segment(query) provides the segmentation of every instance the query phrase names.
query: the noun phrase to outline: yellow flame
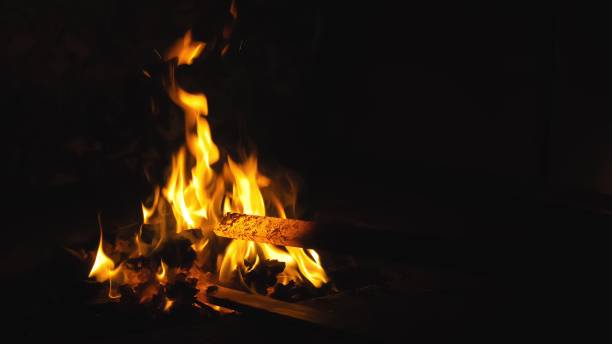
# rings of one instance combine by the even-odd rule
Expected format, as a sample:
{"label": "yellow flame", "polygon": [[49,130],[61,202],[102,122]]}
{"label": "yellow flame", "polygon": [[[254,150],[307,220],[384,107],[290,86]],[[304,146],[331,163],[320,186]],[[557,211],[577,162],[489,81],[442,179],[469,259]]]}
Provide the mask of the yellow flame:
{"label": "yellow flame", "polygon": [[[176,85],[173,73],[170,74],[170,84],[167,90],[170,97],[183,111],[185,115],[185,127],[186,145],[190,154],[196,161],[191,171],[187,170],[188,158],[186,148],[181,148],[172,160],[171,172],[166,185],[162,192],[172,209],[176,223],[176,233],[187,229],[198,228],[214,225],[217,220],[217,215],[213,208],[221,203],[223,192],[223,181],[217,178],[211,165],[218,161],[220,156],[219,150],[213,141],[208,121],[203,116],[208,115],[208,105],[206,96],[201,93],[196,94],[190,93]],[[169,56],[179,56],[179,64],[181,64],[180,56],[187,54],[193,58],[197,57],[201,51],[197,50],[188,52],[178,51],[170,51]],[[175,47],[180,46],[183,50],[193,46],[184,42],[191,41],[191,33],[188,31],[182,41],[178,42]]]}
{"label": "yellow flame", "polygon": [[255,268],[259,263],[259,257],[258,257],[255,243],[250,241],[237,240],[233,240],[227,247],[223,256],[219,271],[219,281],[230,282],[232,279],[239,270],[245,272],[245,273]]}
{"label": "yellow flame", "polygon": [[141,204],[143,215],[143,223],[148,224],[151,217],[157,208],[158,203],[159,199],[160,190],[159,187],[156,187],[154,193],[154,200],[152,205],[149,209],[143,204]]}
{"label": "yellow flame", "polygon": [[113,277],[115,265],[112,259],[111,259],[104,253],[103,248],[103,242],[102,231],[100,231],[100,237],[99,244],[95,260],[88,277],[93,277],[99,282],[103,282]]}
{"label": "yellow flame", "polygon": [[187,92],[180,88],[177,89],[178,94],[177,95],[181,106],[195,112],[195,113],[204,115],[208,115],[208,104],[207,99],[204,94],[192,94]]}
{"label": "yellow flame", "polygon": [[229,157],[226,171],[226,175],[229,170],[229,179],[233,182],[232,191],[230,198],[230,206],[232,212],[238,212],[251,215],[265,215],[265,206],[262,194],[257,184],[257,161],[254,156],[250,156],[241,166],[236,163]]}
{"label": "yellow flame", "polygon": [[121,297],[121,295],[118,290],[118,286],[122,285],[125,281],[125,273],[123,269],[123,265],[121,263],[116,269],[114,261],[105,254],[103,248],[103,241],[102,228],[100,228],[100,239],[95,260],[88,276],[89,278],[94,277],[99,282],[109,281],[109,290],[108,294],[109,298],[115,299]]}
{"label": "yellow flame", "polygon": [[203,251],[208,244],[210,240],[206,239],[205,240],[201,240],[197,243],[193,243],[191,246],[191,247],[194,251],[198,253]]}
{"label": "yellow flame", "polygon": [[[308,256],[303,248],[290,247],[286,247],[287,250],[296,263],[300,272],[301,272],[308,281],[318,288],[320,287],[329,280],[327,276],[318,259],[318,253],[316,258],[312,259]],[[309,250],[313,252],[315,250]]]}
{"label": "yellow flame", "polygon": [[163,310],[167,312],[170,310],[174,303],[174,301],[169,299],[166,296],[165,303]]}
{"label": "yellow flame", "polygon": [[167,264],[162,261],[164,260],[161,260],[160,269],[159,268],[160,271],[156,273],[156,278],[159,282],[160,284],[165,285],[168,281],[167,272],[168,268]]}
{"label": "yellow flame", "polygon": [[[174,66],[184,64],[190,64],[204,51],[205,43],[194,41],[189,30],[183,38],[174,44],[165,56],[166,60],[177,58],[177,64],[171,66],[166,89],[171,100],[183,110],[185,126],[185,145],[173,155],[168,178],[163,188],[156,188],[152,207],[142,206],[144,223],[154,223],[160,232],[159,240],[152,250],[156,250],[172,231],[180,233],[188,229],[201,229],[204,238],[192,243],[192,247],[202,258],[211,251],[207,236],[225,212],[234,212],[266,216],[266,201],[276,215],[286,219],[286,212],[281,199],[295,201],[295,196],[283,197],[272,188],[272,180],[259,172],[256,155],[252,155],[239,163],[228,156],[221,173],[216,172],[221,168],[213,168],[220,159],[220,152],[213,140],[210,127],[206,117],[209,111],[207,97],[201,93],[191,93],[178,86],[174,77]],[[316,251],[290,247],[286,248],[246,241],[233,240],[227,246],[217,265],[220,281],[230,281],[238,274],[248,273],[264,260],[275,260],[285,263],[285,270],[277,276],[278,283],[299,282],[308,281],[317,288],[329,281]],[[100,240],[99,256],[90,275],[115,284],[128,279],[124,273],[115,275],[114,262],[104,255]],[[162,261],[160,270],[155,274],[160,283],[167,283],[168,266]],[[135,240],[140,254],[148,252],[137,234]],[[237,17],[235,0],[229,8],[234,21]],[[170,309],[173,301],[167,300],[164,309]],[[293,186],[287,193],[294,194]]]}
{"label": "yellow flame", "polygon": [[168,51],[165,56],[165,60],[169,60],[173,58],[178,58],[178,65],[186,64],[188,65],[192,64],[193,60],[199,56],[207,45],[203,42],[197,41],[192,41],[192,34],[190,29],[182,39],[176,42]]}

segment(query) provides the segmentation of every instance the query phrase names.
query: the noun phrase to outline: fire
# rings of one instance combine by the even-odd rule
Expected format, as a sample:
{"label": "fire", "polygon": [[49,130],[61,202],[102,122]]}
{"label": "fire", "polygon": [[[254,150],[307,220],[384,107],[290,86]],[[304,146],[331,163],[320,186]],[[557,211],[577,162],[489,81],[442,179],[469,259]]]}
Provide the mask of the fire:
{"label": "fire", "polygon": [[91,270],[88,277],[93,277],[99,282],[103,282],[109,280],[114,275],[115,267],[115,263],[104,253],[103,246],[103,240],[102,231],[100,231],[100,237],[99,244],[95,260]]}
{"label": "fire", "polygon": [[94,277],[99,282],[109,281],[109,292],[108,294],[109,298],[118,298],[121,296],[115,288],[124,281],[124,277],[122,265],[119,265],[116,269],[114,261],[105,254],[103,248],[103,237],[102,228],[100,224],[100,238],[95,260],[88,276],[89,278]]}
{"label": "fire", "polygon": [[164,263],[161,259],[160,270],[157,274],[156,272],[156,278],[159,282],[160,284],[165,285],[168,281],[167,272],[168,268],[167,264]]}
{"label": "fire", "polygon": [[167,312],[170,311],[170,310],[174,303],[174,301],[167,298],[166,297],[163,310]]}
{"label": "fire", "polygon": [[[265,216],[268,210],[278,217],[286,218],[285,206],[279,200],[295,200],[295,191],[292,187],[283,194],[272,188],[273,181],[258,170],[257,156],[250,155],[240,163],[228,156],[222,157],[219,149],[214,142],[209,123],[206,118],[209,114],[208,101],[205,94],[189,92],[177,85],[174,75],[175,66],[192,64],[205,50],[206,43],[194,40],[190,30],[165,53],[165,59],[171,64],[165,85],[169,98],[183,110],[185,126],[185,145],[173,155],[168,177],[164,186],[155,189],[152,205],[148,207],[142,204],[143,223],[156,226],[156,243],[144,244],[141,231],[134,238],[136,250],[131,256],[146,256],[158,249],[170,238],[180,235],[190,235],[195,228],[201,235],[189,237],[191,247],[197,256],[196,262],[201,263],[210,258],[216,244],[212,230],[224,213],[231,212]],[[284,269],[277,277],[277,283],[286,285],[291,281],[297,284],[308,283],[318,288],[329,281],[317,253],[313,250],[291,247],[278,247],[273,245],[237,240],[228,243],[223,254],[219,256],[212,272],[223,283],[239,280],[265,260],[274,260],[284,263]],[[115,270],[115,263],[103,252],[101,235],[97,256],[89,276],[100,282],[108,280],[113,284],[135,280],[122,271],[122,264]],[[168,284],[168,274],[174,270],[162,260],[153,277],[162,285]],[[224,39],[230,39],[225,34],[233,29],[237,16],[236,4],[233,0],[230,10],[232,22],[224,31]],[[164,310],[171,309],[173,301],[166,299]]]}
{"label": "fire", "polygon": [[[189,151],[195,159],[195,165],[188,176],[186,168],[187,151],[182,147],[173,160],[171,173],[163,195],[172,206],[177,228],[177,233],[189,228],[199,228],[205,231],[215,225],[222,214],[228,212],[233,212],[265,216],[266,212],[266,204],[261,189],[270,186],[271,180],[258,171],[257,159],[253,154],[239,164],[228,156],[221,176],[215,173],[213,166],[220,159],[218,147],[213,142],[209,124],[203,116],[209,115],[205,94],[189,94],[177,85],[172,79],[168,91],[171,99],[185,111],[186,128],[190,127],[189,122],[195,120],[197,127],[195,134],[187,129],[186,140]],[[261,259],[275,260],[285,263],[285,270],[278,276],[279,282],[285,284],[289,281],[300,282],[306,279],[317,288],[329,281],[316,253],[309,255],[302,248],[279,248],[272,245],[234,240],[229,244],[218,268],[220,281],[230,281],[239,271],[245,273],[255,268]],[[279,216],[286,217],[285,212],[276,195],[272,194],[269,201],[274,205]],[[231,192],[224,192],[224,184],[231,184]],[[192,39],[189,31],[183,41]],[[233,12],[236,4],[232,4]]]}
{"label": "fire", "polygon": [[148,208],[143,204],[141,205],[142,209],[143,217],[143,221],[145,224],[148,223],[149,219],[153,214],[158,205],[160,189],[157,187],[155,188],[153,205],[149,208]]}
{"label": "fire", "polygon": [[220,53],[223,57],[228,51],[230,46],[229,44],[229,40],[232,34],[236,22],[238,17],[237,7],[236,4],[236,0],[232,0],[229,11],[231,18],[232,18],[231,22],[227,23],[224,28],[223,33],[223,38],[226,42]]}
{"label": "fire", "polygon": [[206,45],[204,42],[193,41],[191,31],[189,30],[182,39],[177,41],[168,51],[165,56],[166,60],[174,58],[178,58],[178,63],[190,65],[196,57],[197,58],[201,53],[204,49]]}

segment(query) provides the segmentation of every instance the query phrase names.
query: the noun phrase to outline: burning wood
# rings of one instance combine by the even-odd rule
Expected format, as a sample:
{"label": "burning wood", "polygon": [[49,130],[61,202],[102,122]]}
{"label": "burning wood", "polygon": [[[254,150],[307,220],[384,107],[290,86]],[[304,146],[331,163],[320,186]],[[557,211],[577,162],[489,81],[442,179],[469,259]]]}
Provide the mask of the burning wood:
{"label": "burning wood", "polygon": [[199,300],[205,300],[214,304],[243,312],[276,314],[283,317],[287,317],[330,328],[341,328],[340,323],[329,314],[318,310],[314,308],[298,304],[281,301],[258,295],[251,294],[227,288],[219,287],[209,288],[206,293],[198,295]]}
{"label": "burning wood", "polygon": [[[234,239],[245,240],[282,246],[324,249],[340,252],[356,254],[394,256],[399,257],[408,248],[428,242],[434,242],[436,238],[423,236],[412,232],[400,231],[395,229],[337,220],[315,221],[309,221],[232,213],[228,213],[223,217],[218,226],[214,228],[214,233],[219,236]],[[312,255],[317,253],[313,250],[308,250]]]}
{"label": "burning wood", "polygon": [[[199,284],[222,284],[266,295],[277,295],[285,299],[292,299],[292,291],[306,287],[324,290],[329,281],[316,252],[295,247],[293,240],[286,249],[266,243],[286,241],[291,238],[280,238],[269,241],[218,240],[212,232],[225,212],[232,212],[264,216],[269,213],[286,218],[285,208],[296,199],[292,187],[284,193],[275,186],[274,181],[259,172],[256,156],[252,154],[240,163],[228,156],[223,156],[213,140],[210,125],[206,117],[210,114],[206,94],[188,92],[177,83],[174,72],[178,66],[194,64],[201,54],[214,52],[214,43],[208,48],[205,42],[197,41],[189,30],[164,56],[168,74],[163,76],[168,98],[184,111],[185,143],[173,156],[168,177],[164,186],[156,187],[151,207],[142,205],[143,225],[138,231],[115,243],[113,251],[105,250],[101,232],[98,250],[89,277],[95,277],[98,282],[109,282],[109,297],[116,298],[136,293],[135,299],[145,302],[165,293],[168,297],[163,306],[164,311],[181,304],[191,304],[193,295],[175,290],[193,290],[188,288],[176,289],[180,285],[186,286],[185,281],[197,280]],[[236,5],[233,1],[230,10],[233,25],[237,18]],[[227,51],[227,43],[218,53],[223,56]],[[223,38],[227,40],[231,31],[226,28]],[[264,231],[271,226],[262,224]],[[281,200],[294,200],[285,204]],[[236,237],[243,239],[238,233],[233,233]],[[302,226],[295,226],[296,231]]]}
{"label": "burning wood", "polygon": [[229,213],[224,216],[219,224],[214,230],[215,234],[228,238],[253,241],[261,243],[266,243],[284,246],[303,247],[311,247],[312,242],[311,238],[316,228],[316,224],[312,222],[292,219],[286,219],[233,213]]}

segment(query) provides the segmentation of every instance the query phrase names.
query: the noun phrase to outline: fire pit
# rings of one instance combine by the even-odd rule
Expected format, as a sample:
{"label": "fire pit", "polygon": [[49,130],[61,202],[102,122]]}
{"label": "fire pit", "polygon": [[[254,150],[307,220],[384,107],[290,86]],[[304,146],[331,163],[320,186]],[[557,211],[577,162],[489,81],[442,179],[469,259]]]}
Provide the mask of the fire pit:
{"label": "fire pit", "polygon": [[[121,342],[372,342],[443,341],[467,335],[505,334],[496,328],[516,323],[512,312],[498,319],[500,304],[513,303],[512,293],[530,280],[512,276],[522,253],[516,242],[528,242],[518,231],[547,225],[554,212],[529,189],[460,166],[494,168],[512,154],[477,155],[479,147],[495,147],[495,140],[473,128],[490,114],[486,106],[469,107],[470,101],[462,92],[478,85],[478,98],[493,102],[499,94],[486,82],[460,73],[479,68],[481,59],[447,65],[445,48],[475,34],[456,20],[444,27],[460,30],[449,37],[430,28],[415,8],[408,21],[391,7],[354,5],[361,17],[335,4],[221,1],[182,1],[174,5],[84,5],[85,18],[71,25],[60,7],[41,30],[52,36],[42,54],[27,34],[16,34],[8,53],[20,56],[6,66],[30,66],[34,76],[12,67],[8,73],[25,75],[10,84],[29,96],[9,95],[5,98],[20,104],[14,117],[23,119],[22,128],[6,125],[17,137],[8,146],[9,188],[17,190],[7,221],[3,265],[7,270],[6,314],[16,320],[10,330],[29,340]],[[414,40],[423,30],[436,37],[433,44]],[[397,46],[410,46],[411,54],[400,53]],[[26,9],[10,15],[17,17],[34,13]],[[23,133],[36,132],[24,143]],[[434,164],[441,155],[447,165]]]}
{"label": "fire pit", "polygon": [[[316,251],[300,247],[279,247],[267,242],[224,239],[215,235],[214,230],[224,215],[232,212],[263,216],[271,212],[282,219],[286,218],[288,211],[295,209],[296,192],[290,179],[286,191],[282,186],[259,172],[256,155],[248,155],[243,162],[236,162],[230,156],[222,157],[219,149],[213,141],[210,126],[206,118],[208,114],[208,102],[204,93],[190,93],[180,86],[175,78],[175,67],[182,65],[189,65],[203,53],[225,55],[230,43],[207,49],[207,43],[194,40],[190,30],[163,55],[168,66],[167,74],[162,77],[170,99],[183,110],[185,125],[185,144],[174,155],[165,186],[156,188],[151,205],[142,205],[142,225],[124,230],[111,249],[104,243],[102,222],[100,225],[100,240],[89,276],[100,282],[109,282],[108,298],[113,299],[135,299],[142,303],[155,302],[155,308],[168,312],[175,307],[205,307],[222,312],[221,308],[208,302],[205,295],[197,292],[217,288],[217,283],[259,294],[292,299],[303,293],[315,295],[314,289],[329,290],[333,288]],[[232,2],[230,12],[232,20],[225,26],[222,37],[228,41],[237,17],[236,3]],[[146,77],[151,77],[150,72],[144,71]],[[249,227],[255,230],[257,225]]]}

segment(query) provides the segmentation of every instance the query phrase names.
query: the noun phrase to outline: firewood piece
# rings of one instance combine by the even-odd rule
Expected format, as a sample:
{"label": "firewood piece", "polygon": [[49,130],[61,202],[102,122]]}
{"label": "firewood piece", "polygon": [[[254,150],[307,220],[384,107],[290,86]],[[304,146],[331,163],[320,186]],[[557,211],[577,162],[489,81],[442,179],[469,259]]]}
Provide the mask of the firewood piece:
{"label": "firewood piece", "polygon": [[285,269],[285,263],[274,260],[264,260],[253,269],[246,273],[244,279],[247,285],[254,287],[259,294],[266,295],[268,287],[273,287],[277,281],[277,275]]}
{"label": "firewood piece", "polygon": [[305,239],[311,234],[315,227],[312,222],[290,219],[284,219],[271,217],[250,215],[234,213],[228,213],[223,218],[219,224],[214,230],[215,234],[224,237],[286,246],[304,247]]}
{"label": "firewood piece", "polygon": [[205,294],[201,292],[198,296],[199,299],[203,299],[213,304],[233,309],[243,313],[260,314],[265,313],[306,322],[322,326],[326,328],[337,329],[342,330],[344,326],[339,320],[330,313],[320,311],[314,308],[294,303],[290,303],[273,299],[268,297],[256,294],[252,294],[232,289],[219,286],[217,289],[211,290]]}
{"label": "firewood piece", "polygon": [[214,230],[215,235],[235,239],[246,240],[277,245],[330,250],[340,253],[403,258],[406,254],[423,252],[425,248],[430,249],[434,245],[438,245],[438,240],[395,229],[381,228],[374,226],[344,222],[322,221],[316,222],[232,213],[227,213]]}

